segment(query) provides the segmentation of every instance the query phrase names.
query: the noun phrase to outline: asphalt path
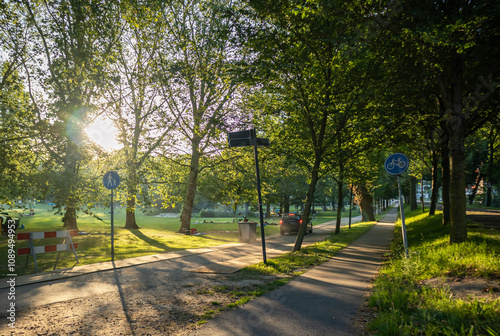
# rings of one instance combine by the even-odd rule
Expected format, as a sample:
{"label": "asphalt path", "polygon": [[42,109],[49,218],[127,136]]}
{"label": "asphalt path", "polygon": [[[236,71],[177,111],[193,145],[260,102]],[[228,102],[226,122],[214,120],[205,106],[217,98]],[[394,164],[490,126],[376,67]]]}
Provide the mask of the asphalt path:
{"label": "asphalt path", "polygon": [[[230,272],[234,272],[247,265],[254,264],[262,260],[262,254],[261,241],[254,244],[230,244],[226,246],[186,251],[186,253],[174,252],[154,256],[134,258],[122,261],[80,266],[65,270],[59,270],[36,275],[24,276],[16,278],[16,309],[20,311],[33,309],[39,306],[80,298],[95,297],[107,293],[115,293],[118,297],[124,288],[148,290],[154,288],[161,288],[165,283],[170,281],[181,282],[190,278],[190,273],[204,268],[216,268],[215,273],[228,273],[223,268],[228,265],[234,265]],[[268,257],[291,251],[296,235],[274,236],[266,237],[266,250],[271,252]],[[305,236],[303,246],[325,239],[335,228],[335,221],[314,225],[314,233]],[[8,279],[3,279],[0,291],[0,298],[6,298],[10,290],[6,283]],[[9,301],[1,299],[0,304],[0,311],[4,312],[8,309]],[[361,220],[360,216],[352,219],[353,224]],[[347,225],[348,219],[342,219],[342,226]]]}
{"label": "asphalt path", "polygon": [[351,323],[356,314],[369,285],[369,281],[377,272],[382,262],[383,257],[393,237],[394,223],[397,217],[397,208],[393,208],[380,222],[352,244],[343,249],[330,260],[316,267],[282,287],[266,294],[234,310],[218,316],[204,324],[201,329],[189,333],[190,336],[215,336],[248,335],[255,336],[266,335],[270,336],[295,335],[323,336],[328,335],[342,336],[352,335]]}

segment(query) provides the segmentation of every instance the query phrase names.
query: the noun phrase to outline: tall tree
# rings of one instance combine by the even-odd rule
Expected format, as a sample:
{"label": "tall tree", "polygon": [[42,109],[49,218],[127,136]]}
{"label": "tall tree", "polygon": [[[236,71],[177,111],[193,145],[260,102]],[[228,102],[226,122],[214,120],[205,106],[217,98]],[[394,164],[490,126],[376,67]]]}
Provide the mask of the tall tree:
{"label": "tall tree", "polygon": [[110,108],[107,113],[116,123],[119,132],[118,139],[123,146],[122,152],[125,161],[123,167],[126,174],[125,182],[127,187],[126,212],[125,228],[132,229],[138,229],[135,216],[138,187],[143,182],[145,174],[141,173],[146,160],[155,150],[165,144],[168,137],[176,123],[169,110],[165,100],[162,96],[158,78],[160,71],[160,61],[163,49],[162,44],[164,38],[165,28],[159,3],[152,2],[146,6],[135,1],[122,1],[121,6],[121,28],[120,41],[111,78],[107,86],[107,97]]}
{"label": "tall tree", "polygon": [[417,48],[416,53],[402,56],[419,61],[424,73],[428,74],[428,83],[434,83],[439,101],[443,111],[449,138],[450,162],[450,243],[464,242],[467,238],[465,184],[465,137],[499,111],[487,107],[493,95],[498,95],[497,84],[493,79],[493,75],[498,73],[499,65],[497,61],[500,51],[499,39],[500,29],[497,23],[500,18],[500,4],[495,1],[455,1],[425,2],[411,0],[402,2],[401,21],[396,33],[405,45],[413,43]]}
{"label": "tall tree", "polygon": [[488,145],[489,154],[488,152],[488,166],[486,174],[486,193],[485,206],[492,206],[492,193],[494,178],[494,173],[495,159],[499,160],[498,159],[497,151],[500,147],[500,117],[493,120],[489,125],[490,129],[488,140],[489,144]]}
{"label": "tall tree", "polygon": [[36,173],[37,156],[41,154],[34,140],[34,112],[30,107],[29,102],[29,98],[26,93],[21,79],[17,71],[12,71],[13,65],[12,60],[9,60],[0,65],[0,158],[0,203],[7,204],[11,203],[14,199],[23,199],[32,195],[32,178]]}
{"label": "tall tree", "polygon": [[163,93],[171,111],[179,120],[180,125],[176,137],[176,145],[171,148],[190,151],[189,176],[186,195],[184,201],[179,232],[184,232],[190,228],[190,220],[195,198],[201,158],[215,151],[217,147],[226,146],[224,134],[236,124],[240,124],[244,118],[238,116],[236,104],[240,96],[240,64],[248,58],[248,53],[244,48],[237,29],[241,24],[237,9],[237,3],[229,0],[185,0],[164,3],[163,18],[167,27],[161,59],[164,70],[161,77]]}
{"label": "tall tree", "polygon": [[[265,89],[278,96],[283,104],[279,110],[269,109],[281,117],[280,128],[280,137],[290,144],[289,148],[296,148],[294,156],[302,156],[301,160],[309,162],[310,180],[303,213],[304,218],[309,218],[317,181],[322,174],[325,156],[334,151],[337,143],[337,136],[349,122],[358,110],[354,108],[366,83],[356,53],[351,53],[351,47],[356,50],[359,45],[349,45],[352,41],[357,39],[356,21],[361,19],[343,1],[311,1],[306,3],[293,1],[256,1],[249,1],[261,20],[254,46],[260,53],[262,75],[268,75],[270,79],[265,82]],[[293,250],[300,250],[306,227],[301,225]]]}
{"label": "tall tree", "polygon": [[100,87],[99,83],[110,59],[112,49],[115,43],[114,3],[98,4],[87,0],[43,2],[24,0],[11,6],[17,6],[18,13],[24,18],[20,22],[27,24],[27,36],[31,42],[30,46],[29,57],[24,58],[24,67],[28,80],[30,96],[37,115],[38,137],[48,152],[56,170],[53,175],[52,185],[57,205],[64,212],[63,223],[69,229],[77,229],[77,211],[80,205],[79,194],[83,182],[80,178],[80,168],[85,159],[83,130],[96,103],[96,94]]}

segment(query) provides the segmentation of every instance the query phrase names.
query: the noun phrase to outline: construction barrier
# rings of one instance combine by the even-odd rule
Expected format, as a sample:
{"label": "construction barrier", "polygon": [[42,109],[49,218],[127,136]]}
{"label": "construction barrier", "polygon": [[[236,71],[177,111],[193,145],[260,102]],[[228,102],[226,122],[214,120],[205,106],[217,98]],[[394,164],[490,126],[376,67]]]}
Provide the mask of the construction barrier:
{"label": "construction barrier", "polygon": [[[73,250],[77,264],[79,262],[77,257],[76,250],[78,247],[78,243],[73,243],[73,242],[71,237],[78,235],[78,230],[68,230],[64,231],[37,232],[23,233],[17,233],[17,240],[29,240],[29,247],[17,249],[17,255],[21,256],[23,255],[27,255],[26,266],[27,266],[30,254],[34,259],[36,270],[38,270],[36,255],[38,254],[50,252],[59,252],[54,269],[57,267],[58,259],[59,261],[60,252]],[[47,239],[50,238],[65,238],[65,241],[61,244],[42,246],[34,246],[34,240],[39,239]]]}

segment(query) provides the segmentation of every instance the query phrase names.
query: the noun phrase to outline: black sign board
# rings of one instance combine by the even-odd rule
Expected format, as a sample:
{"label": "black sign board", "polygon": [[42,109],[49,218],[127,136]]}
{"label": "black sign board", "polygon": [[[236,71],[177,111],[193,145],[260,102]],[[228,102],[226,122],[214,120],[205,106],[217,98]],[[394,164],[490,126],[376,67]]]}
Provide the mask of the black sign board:
{"label": "black sign board", "polygon": [[249,130],[246,130],[242,131],[232,132],[228,133],[228,138],[229,140],[234,139],[242,139],[246,138],[249,139],[253,136],[254,132],[253,128]]}
{"label": "black sign board", "polygon": [[[228,137],[229,147],[234,147],[253,146],[254,144],[252,141],[256,136],[255,128],[250,130],[247,130],[228,133]],[[256,138],[256,142],[257,146],[269,146],[269,139],[265,138]]]}
{"label": "black sign board", "polygon": [[237,138],[235,139],[229,139],[229,147],[236,147],[251,146],[252,144],[251,138]]}

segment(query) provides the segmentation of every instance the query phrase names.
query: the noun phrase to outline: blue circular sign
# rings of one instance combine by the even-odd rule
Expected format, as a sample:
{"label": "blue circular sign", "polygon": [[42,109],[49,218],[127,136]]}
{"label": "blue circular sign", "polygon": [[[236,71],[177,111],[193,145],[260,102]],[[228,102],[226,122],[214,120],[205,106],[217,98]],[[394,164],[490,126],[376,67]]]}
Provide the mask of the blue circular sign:
{"label": "blue circular sign", "polygon": [[400,175],[405,172],[408,168],[409,164],[409,160],[407,156],[403,154],[399,153],[394,153],[387,158],[384,165],[385,169],[389,174],[394,175]]}
{"label": "blue circular sign", "polygon": [[108,171],[104,176],[103,181],[104,187],[111,190],[115,189],[119,186],[120,182],[120,178],[117,172],[115,171]]}

